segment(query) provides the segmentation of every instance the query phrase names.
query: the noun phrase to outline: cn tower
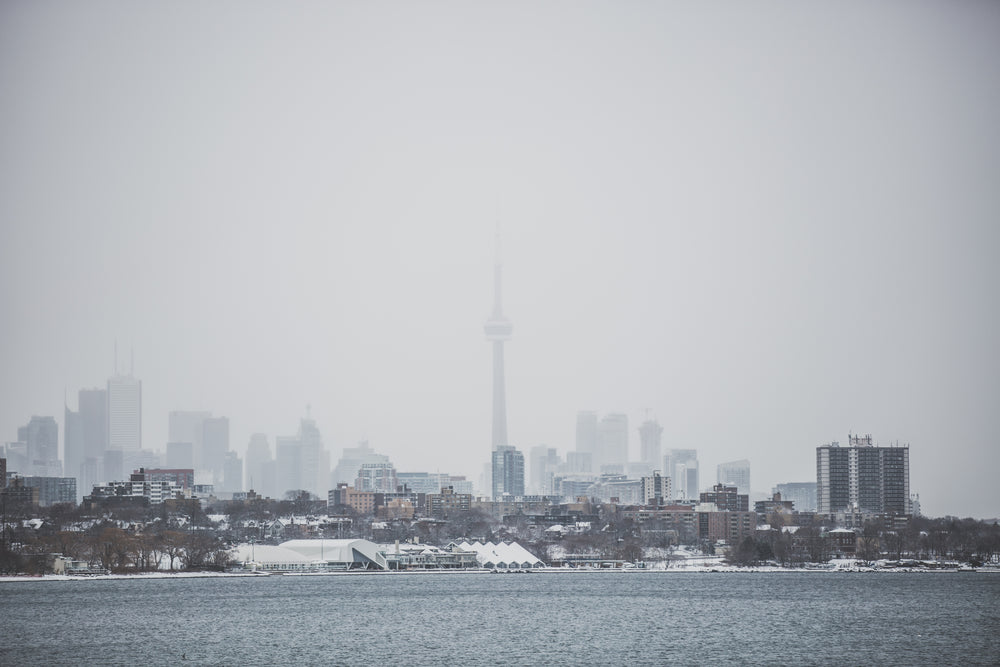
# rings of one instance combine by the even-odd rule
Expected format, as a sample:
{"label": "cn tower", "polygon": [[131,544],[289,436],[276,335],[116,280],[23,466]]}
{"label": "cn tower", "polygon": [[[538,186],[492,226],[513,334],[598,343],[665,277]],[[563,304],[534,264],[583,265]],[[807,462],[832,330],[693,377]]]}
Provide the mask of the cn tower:
{"label": "cn tower", "polygon": [[496,252],[494,268],[494,302],[492,316],[485,322],[484,329],[487,340],[493,343],[493,406],[492,429],[492,451],[508,444],[505,393],[504,358],[504,342],[511,338],[512,328],[511,322],[502,315],[501,278],[502,270],[500,252],[500,238],[498,230],[496,237]]}

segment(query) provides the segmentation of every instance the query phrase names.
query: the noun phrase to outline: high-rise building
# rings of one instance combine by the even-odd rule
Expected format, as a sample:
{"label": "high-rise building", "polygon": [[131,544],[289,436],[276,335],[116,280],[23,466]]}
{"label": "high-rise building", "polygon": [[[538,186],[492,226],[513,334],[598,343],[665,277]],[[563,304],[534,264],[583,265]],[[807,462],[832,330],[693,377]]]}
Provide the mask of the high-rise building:
{"label": "high-rise building", "polygon": [[552,478],[562,461],[556,449],[541,445],[532,448],[529,453],[529,479],[528,490],[530,494],[545,495],[553,495]]}
{"label": "high-rise building", "polygon": [[24,486],[38,489],[38,503],[42,508],[58,504],[77,504],[77,493],[76,478],[70,477],[29,476],[22,478]]}
{"label": "high-rise building", "polygon": [[645,505],[667,505],[671,504],[672,498],[670,477],[661,475],[659,471],[653,471],[652,475],[641,478],[641,496]]}
{"label": "high-rise building", "polygon": [[664,474],[672,478],[672,489],[676,499],[692,500],[697,499],[699,491],[699,469],[696,449],[668,449],[664,457]]}
{"label": "high-rise building", "polygon": [[221,487],[224,492],[233,493],[243,491],[243,461],[235,452],[227,451],[222,466]]}
{"label": "high-rise building", "polygon": [[361,465],[367,463],[389,463],[389,457],[378,453],[369,445],[368,440],[358,442],[358,447],[344,448],[341,456],[333,472],[330,487],[335,487],[340,483],[353,484]]}
{"label": "high-rise building", "polygon": [[211,413],[206,411],[171,411],[168,416],[168,442],[175,443],[188,443],[192,444],[193,459],[192,466],[196,469],[204,469],[202,451],[203,425],[205,420],[211,418]]}
{"label": "high-rise building", "polygon": [[390,463],[364,463],[359,468],[354,487],[357,491],[372,491],[382,493],[395,493],[399,484],[395,467]]}
{"label": "high-rise building", "polygon": [[246,453],[246,490],[255,490],[259,496],[273,497],[278,493],[274,487],[274,464],[266,434],[256,433],[251,436]]}
{"label": "high-rise building", "polygon": [[492,452],[492,495],[494,499],[499,499],[505,495],[514,496],[524,496],[524,458],[522,453],[512,446],[503,444]]}
{"label": "high-rise building", "polygon": [[202,422],[201,453],[201,464],[200,468],[211,473],[212,483],[218,488],[223,488],[224,470],[226,456],[229,451],[229,421],[227,417],[206,417]]}
{"label": "high-rise building", "polygon": [[[597,472],[599,468],[596,462],[599,458],[597,453],[598,447],[598,417],[595,411],[581,411],[577,413],[575,437],[575,453],[590,455],[589,467],[585,470],[571,470],[571,472]],[[574,460],[582,463],[582,457]]]}
{"label": "high-rise building", "polygon": [[629,436],[627,415],[620,413],[611,413],[604,416],[598,424],[598,443],[594,461],[595,471],[601,474],[624,474],[628,460],[628,448]]}
{"label": "high-rise building", "polygon": [[194,469],[194,445],[190,442],[168,442],[166,445],[166,455],[165,464],[168,469]]}
{"label": "high-rise building", "polygon": [[297,436],[276,438],[275,472],[278,495],[282,496],[289,491],[304,490],[321,497],[327,492],[330,479],[330,464],[329,455],[323,445],[321,435],[313,419],[306,417],[301,420]]}
{"label": "high-rise building", "polygon": [[909,446],[895,447],[873,446],[871,435],[861,436],[850,435],[849,447],[840,447],[837,441],[817,448],[817,484],[816,488],[817,512],[824,514],[846,512],[910,514],[909,465]]}
{"label": "high-rise building", "polygon": [[101,482],[104,452],[108,447],[108,408],[107,389],[83,389],[78,392],[78,410],[74,412],[68,406],[64,406],[64,474],[77,479],[77,503],[95,485]]}
{"label": "high-rise building", "polygon": [[750,462],[745,459],[723,463],[717,466],[717,484],[736,486],[739,494],[745,494],[749,496],[751,492],[750,479]]}
{"label": "high-rise building", "polygon": [[711,491],[700,494],[700,503],[711,503],[716,505],[718,511],[727,512],[744,512],[749,511],[749,496],[746,494],[741,494],[736,486],[719,483],[714,486]]}
{"label": "high-rise building", "polygon": [[[658,467],[661,462],[661,439],[663,428],[659,423],[654,420],[647,420],[639,427],[640,441],[640,460],[646,470],[645,473],[648,474]],[[666,476],[671,476],[668,470]]]}
{"label": "high-rise building", "polygon": [[816,482],[799,482],[797,483],[785,483],[777,484],[773,492],[780,494],[782,499],[793,503],[793,510],[801,512],[815,512],[817,507],[816,500],[816,496],[817,486]]}
{"label": "high-rise building", "polygon": [[494,297],[493,312],[484,326],[484,331],[493,348],[493,365],[492,448],[495,451],[508,445],[504,365],[504,343],[510,339],[512,334],[512,323],[503,315],[502,308],[501,287],[502,267],[500,253],[500,240],[498,231],[496,239],[496,256],[494,266]]}
{"label": "high-rise building", "polygon": [[18,441],[25,444],[26,468],[19,471],[24,476],[59,477],[63,474],[58,449],[58,426],[54,418],[50,416],[32,416],[28,424],[18,428]]}
{"label": "high-rise building", "polygon": [[107,428],[108,440],[107,449],[118,451],[134,451],[142,448],[141,396],[141,381],[130,375],[115,375],[107,381]]}

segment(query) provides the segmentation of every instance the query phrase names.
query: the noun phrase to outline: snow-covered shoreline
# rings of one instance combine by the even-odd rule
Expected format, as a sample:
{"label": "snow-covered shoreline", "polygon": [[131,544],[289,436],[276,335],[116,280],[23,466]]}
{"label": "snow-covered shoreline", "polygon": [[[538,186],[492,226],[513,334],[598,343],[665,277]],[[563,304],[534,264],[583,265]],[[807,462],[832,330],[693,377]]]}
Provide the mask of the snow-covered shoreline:
{"label": "snow-covered shoreline", "polygon": [[46,575],[34,576],[26,575],[0,576],[0,583],[31,582],[65,582],[99,580],[131,580],[217,578],[251,578],[269,576],[356,576],[373,575],[380,576],[439,575],[526,574],[624,574],[717,573],[923,573],[931,574],[965,572],[973,572],[981,574],[1000,574],[1000,567],[970,568],[966,566],[950,567],[888,567],[845,559],[826,566],[796,567],[785,567],[769,565],[753,566],[738,566],[721,563],[679,564],[653,563],[645,568],[546,567],[528,571],[497,572],[484,569],[431,569],[423,570],[269,573],[257,571],[237,572],[156,572],[124,574],[78,575]]}

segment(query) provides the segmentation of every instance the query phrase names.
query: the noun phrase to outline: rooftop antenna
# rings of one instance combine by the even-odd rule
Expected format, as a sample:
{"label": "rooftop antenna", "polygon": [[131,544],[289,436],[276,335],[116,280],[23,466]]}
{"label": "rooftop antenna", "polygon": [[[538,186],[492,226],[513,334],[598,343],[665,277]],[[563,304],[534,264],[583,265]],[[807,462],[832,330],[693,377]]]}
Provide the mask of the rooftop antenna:
{"label": "rooftop antenna", "polygon": [[114,348],[114,374],[117,375],[118,373],[118,348],[117,339],[115,339]]}

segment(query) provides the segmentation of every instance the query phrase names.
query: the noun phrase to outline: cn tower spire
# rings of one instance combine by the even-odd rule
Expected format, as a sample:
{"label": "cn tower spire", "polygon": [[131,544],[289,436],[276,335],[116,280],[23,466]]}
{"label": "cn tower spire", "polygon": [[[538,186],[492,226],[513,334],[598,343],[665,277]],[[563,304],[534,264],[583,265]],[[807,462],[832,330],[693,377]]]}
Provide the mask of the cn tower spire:
{"label": "cn tower spire", "polygon": [[502,268],[500,250],[500,236],[498,227],[495,240],[494,287],[494,303],[492,315],[484,325],[485,338],[493,344],[493,404],[492,427],[492,447],[494,451],[508,444],[505,393],[504,360],[504,342],[511,338],[512,328],[511,322],[503,316],[501,294],[501,286]]}

